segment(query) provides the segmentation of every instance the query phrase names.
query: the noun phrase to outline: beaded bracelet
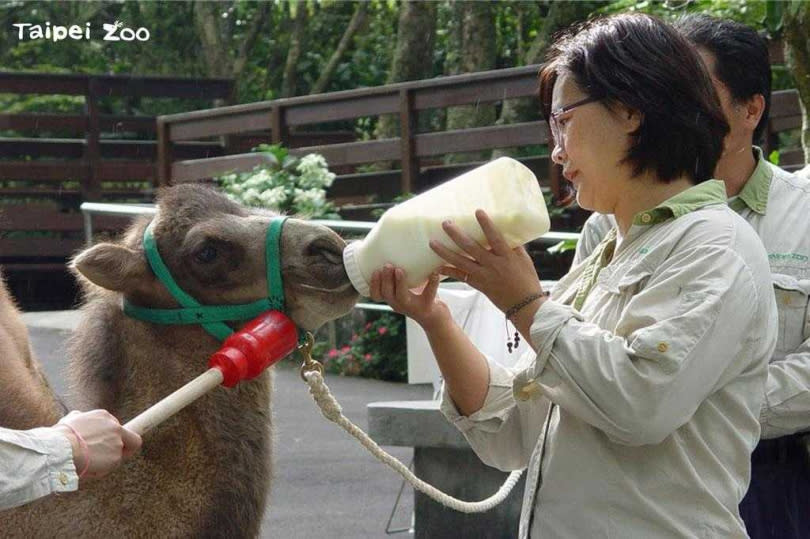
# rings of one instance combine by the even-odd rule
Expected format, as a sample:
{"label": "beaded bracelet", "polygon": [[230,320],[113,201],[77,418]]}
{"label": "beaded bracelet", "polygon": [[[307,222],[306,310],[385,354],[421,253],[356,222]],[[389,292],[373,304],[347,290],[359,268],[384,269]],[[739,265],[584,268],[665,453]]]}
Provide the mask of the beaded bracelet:
{"label": "beaded bracelet", "polygon": [[507,319],[510,319],[522,309],[537,299],[545,295],[542,291],[528,296],[522,300],[505,311],[505,315]]}
{"label": "beaded bracelet", "polygon": [[85,459],[85,463],[84,467],[78,476],[81,479],[85,474],[89,468],[90,464],[90,456],[88,447],[86,442],[80,434],[76,430],[74,427],[67,423],[60,423],[60,425],[66,426],[76,437],[79,443],[80,447]]}
{"label": "beaded bracelet", "polygon": [[[505,311],[505,323],[507,330],[508,335],[508,325],[507,321],[523,308],[539,298],[545,296],[545,293],[539,292],[528,296]],[[511,354],[513,350],[517,348],[520,342],[520,335],[518,331],[515,331],[513,340],[507,339],[507,351]]]}

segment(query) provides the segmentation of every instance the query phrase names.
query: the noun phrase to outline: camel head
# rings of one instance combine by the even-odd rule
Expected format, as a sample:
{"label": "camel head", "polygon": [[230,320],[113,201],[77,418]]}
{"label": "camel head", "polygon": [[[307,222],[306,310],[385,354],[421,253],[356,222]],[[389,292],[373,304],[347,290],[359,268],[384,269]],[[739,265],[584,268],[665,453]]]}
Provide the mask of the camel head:
{"label": "camel head", "polygon": [[[164,189],[158,197],[158,212],[151,229],[160,256],[179,287],[202,305],[229,305],[248,304],[268,297],[269,291],[265,258],[268,226],[276,215],[270,211],[244,208],[208,186],[187,184]],[[347,313],[359,299],[347,276],[342,262],[343,240],[328,228],[302,220],[290,218],[282,226],[280,236],[280,266],[286,303],[286,314],[301,328],[313,331],[326,322]],[[152,271],[143,246],[144,234],[150,219],[143,219],[132,226],[120,242],[98,244],[82,252],[73,260],[72,268],[85,279],[84,285],[92,293],[92,285],[121,293],[130,304],[155,309],[177,308],[177,302]]]}

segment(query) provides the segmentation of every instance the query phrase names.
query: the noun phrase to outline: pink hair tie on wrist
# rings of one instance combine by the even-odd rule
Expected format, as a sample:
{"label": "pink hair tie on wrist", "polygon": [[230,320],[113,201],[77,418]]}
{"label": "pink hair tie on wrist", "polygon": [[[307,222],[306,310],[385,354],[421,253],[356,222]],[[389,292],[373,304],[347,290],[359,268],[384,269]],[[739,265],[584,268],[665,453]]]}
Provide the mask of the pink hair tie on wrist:
{"label": "pink hair tie on wrist", "polygon": [[64,426],[65,426],[76,436],[85,459],[85,464],[83,470],[77,475],[80,479],[84,476],[88,469],[89,469],[90,461],[89,449],[86,442],[76,429],[69,424],[65,423],[59,423]]}

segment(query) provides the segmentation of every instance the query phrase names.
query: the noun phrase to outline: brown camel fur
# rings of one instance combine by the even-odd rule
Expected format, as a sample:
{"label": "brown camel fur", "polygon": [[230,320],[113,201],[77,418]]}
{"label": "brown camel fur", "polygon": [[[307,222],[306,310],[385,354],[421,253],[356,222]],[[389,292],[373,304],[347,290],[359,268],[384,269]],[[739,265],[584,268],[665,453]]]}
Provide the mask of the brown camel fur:
{"label": "brown camel fur", "polygon": [[27,329],[0,273],[0,387],[3,391],[0,400],[0,426],[16,429],[27,429],[39,425],[42,418],[49,418],[55,421],[62,415],[62,408],[55,398],[31,351]]}
{"label": "brown camel fur", "polygon": [[[257,537],[271,478],[271,377],[270,372],[230,389],[218,387],[145,436],[141,453],[106,478],[81,484],[78,492],[46,498],[0,514],[0,536],[34,538],[67,535],[81,537]],[[205,370],[207,359],[221,344],[198,326],[160,326],[135,320],[122,314],[122,297],[144,307],[171,308],[178,306],[150,271],[141,246],[146,220],[132,226],[120,243],[101,243],[78,255],[73,264],[86,292],[83,321],[75,333],[70,353],[71,393],[82,399],[70,408],[106,408],[125,422]],[[265,261],[265,233],[271,214],[245,209],[209,188],[187,185],[170,188],[161,194],[154,232],[160,254],[180,286],[202,304],[247,304],[267,296]],[[302,328],[310,330],[349,311],[357,299],[342,266],[343,241],[333,231],[304,221],[291,219],[284,225],[281,241],[282,270],[288,315]],[[38,425],[52,424],[58,418],[33,406],[28,412]],[[53,402],[52,393],[40,391],[42,402]],[[5,400],[7,387],[0,387]]]}

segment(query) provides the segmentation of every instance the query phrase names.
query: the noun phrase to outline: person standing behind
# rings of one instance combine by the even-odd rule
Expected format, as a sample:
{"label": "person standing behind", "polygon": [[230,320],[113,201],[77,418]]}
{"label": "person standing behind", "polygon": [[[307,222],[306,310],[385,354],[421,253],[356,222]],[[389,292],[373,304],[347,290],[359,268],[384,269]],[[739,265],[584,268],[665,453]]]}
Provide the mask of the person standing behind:
{"label": "person standing behind", "polygon": [[[675,21],[675,27],[694,44],[710,73],[731,130],[724,140],[724,150],[713,175],[724,181],[730,205],[756,230],[768,253],[779,318],[779,335],[776,349],[769,364],[765,400],[760,416],[762,438],[752,456],[752,475],[750,487],[740,506],[741,515],[752,538],[805,539],[810,537],[810,460],[807,437],[799,433],[810,429],[810,234],[810,183],[768,162],[759,147],[752,145],[760,139],[767,125],[771,94],[771,75],[767,44],[754,30],[745,25],[704,15],[687,15]],[[574,267],[584,261],[613,225],[613,217],[595,213],[586,221],[574,260]]]}

